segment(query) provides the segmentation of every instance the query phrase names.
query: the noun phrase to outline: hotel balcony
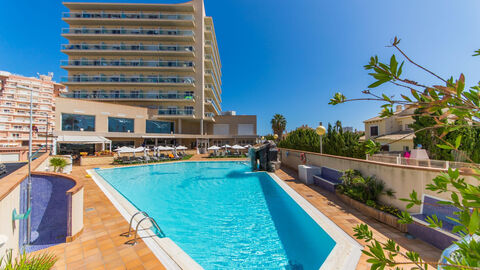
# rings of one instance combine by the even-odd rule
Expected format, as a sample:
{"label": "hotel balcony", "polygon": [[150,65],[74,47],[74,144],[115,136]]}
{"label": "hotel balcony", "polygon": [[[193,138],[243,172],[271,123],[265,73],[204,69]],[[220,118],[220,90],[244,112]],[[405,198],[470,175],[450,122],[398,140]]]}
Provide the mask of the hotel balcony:
{"label": "hotel balcony", "polygon": [[190,30],[166,29],[145,29],[141,28],[137,29],[111,28],[62,28],[62,36],[68,39],[68,38],[89,40],[126,40],[130,41],[135,40],[150,40],[154,41],[160,39],[166,41],[171,41],[194,42],[194,32]]}
{"label": "hotel balcony", "polygon": [[60,50],[68,55],[98,55],[102,56],[111,55],[132,55],[139,56],[137,55],[173,56],[171,55],[186,57],[194,57],[194,46],[172,45],[145,45],[107,44],[62,44]]}
{"label": "hotel balcony", "polygon": [[[218,78],[212,70],[205,70],[205,74],[206,82],[212,84],[214,84],[215,88],[215,89],[220,90],[220,84],[218,80]],[[219,92],[220,94],[220,91]]]}
{"label": "hotel balcony", "polygon": [[[218,66],[221,67],[221,63],[220,58],[218,53],[218,49],[213,43],[211,40],[206,40],[205,43],[205,55],[209,55],[211,57],[210,60],[216,62],[214,63],[218,63]],[[219,72],[220,73],[221,73],[220,69]],[[207,59],[207,56],[206,57]]]}
{"label": "hotel balcony", "polygon": [[215,58],[210,55],[211,54],[206,54],[205,57],[205,64],[206,68],[214,69],[218,77],[220,77],[221,71],[220,72],[221,68],[219,64],[218,66],[218,62],[216,62]]}
{"label": "hotel balcony", "polygon": [[61,67],[67,70],[138,70],[138,71],[142,70],[146,71],[155,70],[167,71],[182,72],[194,72],[194,62],[190,61],[153,61],[131,60],[122,60],[118,59],[112,60],[85,60],[67,60],[61,61]]}
{"label": "hotel balcony", "polygon": [[194,86],[194,78],[190,77],[160,77],[162,76],[154,77],[128,76],[104,76],[100,75],[94,76],[87,76],[69,76],[61,78],[62,83],[66,85],[89,85],[93,86],[110,85],[117,86],[121,85],[130,86],[156,86],[160,85],[169,86]]}
{"label": "hotel balcony", "polygon": [[204,115],[204,119],[208,121],[212,121],[215,122],[214,116],[215,118],[215,113],[211,112],[205,112]]}
{"label": "hotel balcony", "polygon": [[194,118],[195,111],[192,109],[158,109],[157,113],[158,114],[153,116],[156,118]]}
{"label": "hotel balcony", "polygon": [[64,21],[70,24],[95,25],[101,24],[104,25],[149,25],[156,26],[160,25],[165,26],[171,26],[194,27],[194,16],[190,14],[179,14],[157,13],[133,13],[115,12],[117,13],[100,11],[101,12],[64,12],[62,15]]}
{"label": "hotel balcony", "polygon": [[213,108],[217,114],[217,115],[221,113],[221,112],[220,108],[219,108],[214,100],[209,98],[206,98],[205,101],[205,105],[207,105]]}
{"label": "hotel balcony", "polygon": [[206,92],[211,94],[211,96],[215,97],[215,98],[218,102],[219,104],[222,100],[221,101],[221,97],[217,92],[213,84],[206,84],[205,86],[205,90]]}
{"label": "hotel balcony", "polygon": [[192,94],[178,93],[108,93],[100,91],[95,92],[78,92],[62,94],[62,97],[82,99],[100,100],[107,101],[172,101],[187,102],[192,103],[196,100]]}

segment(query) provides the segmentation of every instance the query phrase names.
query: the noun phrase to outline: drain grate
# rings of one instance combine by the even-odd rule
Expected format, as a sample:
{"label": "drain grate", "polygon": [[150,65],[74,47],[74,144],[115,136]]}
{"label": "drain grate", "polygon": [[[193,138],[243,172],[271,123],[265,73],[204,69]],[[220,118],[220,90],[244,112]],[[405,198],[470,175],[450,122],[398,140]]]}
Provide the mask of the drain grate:
{"label": "drain grate", "polygon": [[85,212],[89,212],[94,210],[94,208],[87,208],[86,207]]}

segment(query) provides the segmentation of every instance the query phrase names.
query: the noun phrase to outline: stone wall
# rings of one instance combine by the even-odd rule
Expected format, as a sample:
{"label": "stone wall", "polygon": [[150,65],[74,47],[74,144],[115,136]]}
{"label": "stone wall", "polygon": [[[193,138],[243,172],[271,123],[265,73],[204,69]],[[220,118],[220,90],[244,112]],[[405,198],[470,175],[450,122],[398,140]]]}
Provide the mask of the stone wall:
{"label": "stone wall", "polygon": [[[391,164],[352,158],[315,153],[289,149],[280,148],[280,157],[283,165],[298,170],[298,165],[303,164],[300,158],[300,153],[305,153],[306,157],[306,164],[316,166],[323,166],[342,171],[350,169],[354,169],[358,170],[365,176],[373,176],[385,182],[387,188],[391,188],[395,193],[395,198],[383,196],[380,199],[383,203],[395,206],[400,209],[405,210],[406,203],[399,200],[401,198],[408,198],[409,194],[412,190],[416,190],[421,200],[424,194],[428,194],[441,199],[449,199],[449,195],[445,194],[439,194],[425,189],[426,185],[432,182],[432,179],[446,170],[441,169]],[[463,174],[467,181],[471,183],[478,183],[478,181],[470,175]],[[414,206],[408,211],[415,212],[420,212],[420,206]]]}

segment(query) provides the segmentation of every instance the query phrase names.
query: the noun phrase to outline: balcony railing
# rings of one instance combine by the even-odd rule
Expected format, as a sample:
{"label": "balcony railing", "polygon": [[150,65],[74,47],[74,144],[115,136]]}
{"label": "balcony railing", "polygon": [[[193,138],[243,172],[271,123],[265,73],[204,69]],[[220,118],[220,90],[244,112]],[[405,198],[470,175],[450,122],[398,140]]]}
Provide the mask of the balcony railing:
{"label": "balcony railing", "polygon": [[220,99],[218,95],[217,96],[217,92],[213,84],[206,84],[205,87],[207,88],[211,88],[214,94],[214,95],[219,102],[220,102]]}
{"label": "balcony railing", "polygon": [[191,61],[154,61],[132,60],[121,60],[115,59],[117,60],[65,60],[61,61],[61,66],[115,66],[136,67],[193,67],[194,63]]}
{"label": "balcony railing", "polygon": [[112,28],[63,28],[62,31],[63,34],[87,34],[110,35],[158,35],[179,36],[193,36],[193,31],[189,30],[165,29],[134,29]]}
{"label": "balcony railing", "polygon": [[177,83],[190,84],[194,83],[194,78],[190,77],[147,77],[147,78],[136,76],[68,76],[66,77],[62,77],[61,80],[63,82],[84,82],[88,83],[91,82],[114,83],[173,83]]}
{"label": "balcony railing", "polygon": [[81,92],[77,93],[65,93],[60,96],[71,98],[86,99],[143,99],[161,99],[182,100],[194,100],[194,96],[192,94],[178,93],[123,93],[87,92]]}
{"label": "balcony railing", "polygon": [[205,117],[213,117],[216,115],[212,112],[206,112],[205,115]]}
{"label": "balcony railing", "polygon": [[193,15],[185,14],[173,14],[151,13],[117,13],[95,12],[63,12],[63,18],[73,18],[92,19],[90,18],[97,19],[150,19],[171,20],[193,20]]}
{"label": "balcony railing", "polygon": [[62,50],[103,50],[126,51],[179,51],[194,52],[194,46],[170,45],[136,45],[114,44],[62,44],[61,47]]}
{"label": "balcony railing", "polygon": [[192,109],[158,109],[158,115],[192,115],[194,114],[194,110]]}
{"label": "balcony railing", "polygon": [[214,100],[209,98],[205,99],[205,101],[209,104],[213,105],[213,106],[216,110],[217,112],[221,112],[221,111],[217,106]]}

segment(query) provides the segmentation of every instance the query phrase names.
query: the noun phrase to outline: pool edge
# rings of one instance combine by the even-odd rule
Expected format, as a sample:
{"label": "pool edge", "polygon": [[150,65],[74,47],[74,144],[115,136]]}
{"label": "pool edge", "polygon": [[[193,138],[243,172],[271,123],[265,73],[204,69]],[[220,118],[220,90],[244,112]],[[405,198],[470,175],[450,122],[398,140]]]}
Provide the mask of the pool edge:
{"label": "pool edge", "polygon": [[[269,172],[268,174],[292,199],[317,223],[336,243],[336,244],[320,268],[322,270],[332,269],[347,270],[356,269],[362,252],[363,246],[360,244],[325,215],[291,187],[282,180],[274,173]],[[345,258],[349,258],[346,261]]]}

